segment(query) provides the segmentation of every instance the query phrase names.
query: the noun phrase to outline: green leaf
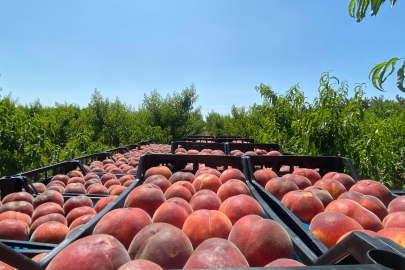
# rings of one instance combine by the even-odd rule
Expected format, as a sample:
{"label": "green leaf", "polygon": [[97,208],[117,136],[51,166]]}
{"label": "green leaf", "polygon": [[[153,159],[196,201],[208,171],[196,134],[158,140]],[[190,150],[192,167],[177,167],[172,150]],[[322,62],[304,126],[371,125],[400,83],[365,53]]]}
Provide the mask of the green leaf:
{"label": "green leaf", "polygon": [[381,70],[386,64],[386,62],[382,62],[384,63],[377,64],[370,72],[369,75],[369,79],[373,80],[372,81],[373,86],[379,90],[382,91],[384,90],[382,89],[377,85],[377,81],[379,77],[378,75]]}
{"label": "green leaf", "polygon": [[398,70],[397,75],[397,87],[403,92],[405,92],[404,82],[405,72],[405,60],[403,64]]}
{"label": "green leaf", "polygon": [[386,0],[371,0],[371,16],[376,16],[381,6],[385,1]]}
{"label": "green leaf", "polygon": [[391,8],[394,6],[397,0],[391,0]]}
{"label": "green leaf", "polygon": [[[379,77],[379,82],[378,82],[380,87],[382,88],[382,83],[384,83],[387,78],[395,71],[395,66],[396,62],[398,59],[399,58],[395,57],[388,61],[384,68]],[[384,78],[384,75],[386,71],[391,65],[391,70],[388,75]]]}

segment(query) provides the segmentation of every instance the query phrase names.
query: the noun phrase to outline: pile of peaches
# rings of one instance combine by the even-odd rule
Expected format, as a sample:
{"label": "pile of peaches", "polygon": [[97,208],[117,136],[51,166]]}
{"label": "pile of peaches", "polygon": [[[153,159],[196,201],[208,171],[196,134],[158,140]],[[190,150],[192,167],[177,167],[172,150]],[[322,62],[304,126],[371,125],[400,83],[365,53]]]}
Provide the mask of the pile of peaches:
{"label": "pile of peaches", "polygon": [[225,153],[221,150],[204,149],[200,151],[193,149],[187,150],[183,148],[179,147],[181,148],[179,148],[175,150],[175,154],[179,154],[196,155],[225,155]]}
{"label": "pile of peaches", "polygon": [[267,152],[266,150],[260,149],[256,149],[253,151],[249,151],[243,152],[239,150],[232,150],[230,153],[230,155],[237,156],[248,156],[263,155],[274,156],[278,156],[282,155],[280,152],[275,150]]}
{"label": "pile of peaches", "polygon": [[254,174],[256,181],[275,197],[295,215],[298,219],[304,223],[310,224],[309,228],[316,237],[329,249],[353,231],[361,231],[372,237],[387,237],[405,248],[405,195],[394,199],[389,189],[382,184],[372,180],[361,180],[356,183],[349,175],[343,173],[329,172],[322,177],[316,170],[308,169],[295,169],[292,174],[286,174],[280,177],[271,169],[258,169]]}

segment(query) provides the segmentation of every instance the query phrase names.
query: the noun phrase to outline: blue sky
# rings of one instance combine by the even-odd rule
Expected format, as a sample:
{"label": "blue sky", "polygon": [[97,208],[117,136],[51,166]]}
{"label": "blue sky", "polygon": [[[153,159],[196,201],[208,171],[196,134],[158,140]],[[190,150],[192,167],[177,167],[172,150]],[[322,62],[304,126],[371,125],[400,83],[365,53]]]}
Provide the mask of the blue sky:
{"label": "blue sky", "polygon": [[342,80],[346,79],[351,87],[352,94],[354,83],[367,83],[366,95],[371,96],[383,94],[388,98],[394,99],[396,94],[405,95],[395,87],[396,75],[389,78],[385,84],[386,94],[374,89],[368,79],[368,73],[375,63],[385,61],[395,56],[405,57],[403,27],[405,23],[405,2],[399,0],[391,10],[389,1],[382,6],[376,18],[368,16],[359,25],[348,13],[349,0],[327,1],[323,0],[209,1],[38,1],[3,1],[0,5],[0,85],[3,89],[2,95],[10,92],[24,104],[39,99],[43,105],[51,106],[56,102],[74,103],[86,107],[95,88],[105,97],[112,99],[118,98],[122,101],[137,107],[142,101],[144,93],[148,94],[155,89],[164,96],[175,91],[179,92],[194,83],[200,98],[196,105],[202,106],[203,115],[212,110],[222,113],[229,113],[233,104],[239,107],[261,102],[260,94],[253,88],[261,83],[270,85],[275,92],[283,94],[292,86],[299,82],[310,103],[317,94],[318,84],[321,72],[333,69],[332,74]]}

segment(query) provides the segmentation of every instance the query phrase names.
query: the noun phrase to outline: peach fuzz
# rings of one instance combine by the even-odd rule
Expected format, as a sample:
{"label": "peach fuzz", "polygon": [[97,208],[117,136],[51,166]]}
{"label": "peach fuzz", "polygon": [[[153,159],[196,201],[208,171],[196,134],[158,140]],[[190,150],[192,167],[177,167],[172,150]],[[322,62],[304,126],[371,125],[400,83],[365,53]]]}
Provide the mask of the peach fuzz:
{"label": "peach fuzz", "polygon": [[356,191],[361,193],[364,195],[371,195],[376,197],[381,200],[386,207],[388,207],[389,203],[391,202],[393,198],[390,190],[382,184],[378,182],[371,180],[363,180],[359,181],[354,185],[350,188],[350,191]]}
{"label": "peach fuzz", "polygon": [[96,213],[98,213],[102,211],[109,203],[115,200],[118,196],[112,196],[108,197],[105,197],[100,199],[96,204],[94,210],[95,208]]}
{"label": "peach fuzz", "polygon": [[47,202],[49,203],[45,203],[37,207],[34,211],[32,215],[32,222],[33,222],[40,217],[50,214],[57,213],[63,215],[65,214],[64,211],[61,206],[57,204],[52,202]]}
{"label": "peach fuzz", "polygon": [[[193,211],[190,205],[188,205],[189,209],[184,207],[184,203],[179,202],[179,200],[183,200],[184,202],[188,204],[184,199],[178,198],[172,198],[167,201],[160,206],[154,213],[152,221],[153,223],[162,222],[173,225],[181,230],[185,221],[192,212]],[[178,200],[172,200],[174,199],[180,199]]]}
{"label": "peach fuzz", "polygon": [[46,191],[36,197],[33,202],[33,207],[36,208],[40,205],[49,202],[53,202],[62,206],[64,202],[63,196],[59,192],[52,190],[46,190]]}
{"label": "peach fuzz", "polygon": [[172,198],[165,201],[165,202],[161,205],[174,203],[182,207],[186,212],[189,216],[193,211],[193,210],[191,206],[188,202],[181,198],[175,197],[176,198]]}
{"label": "peach fuzz", "polygon": [[[111,236],[107,235],[100,235],[99,234],[85,237],[75,241],[59,252],[49,264],[46,270],[72,269],[72,261],[77,267],[77,269],[83,269],[94,270],[98,269],[109,270],[115,270],[131,260],[125,248],[118,240]],[[96,259],[90,259],[92,258],[98,258]]]}
{"label": "peach fuzz", "polygon": [[368,210],[372,212],[376,215],[378,216],[381,221],[388,215],[388,212],[385,206],[379,199],[374,196],[370,195],[364,195],[358,192],[354,191],[349,191],[340,195],[338,199],[347,199],[352,200],[358,203]]}
{"label": "peach fuzz", "polygon": [[97,224],[94,229],[93,234],[106,234],[110,235],[114,237],[123,244],[126,249],[128,249],[133,239],[138,232],[148,225],[152,224],[152,221],[148,213],[143,210],[139,208],[119,208],[111,211],[102,217]]}
{"label": "peach fuzz", "polygon": [[13,240],[26,241],[30,238],[29,237],[30,232],[29,227],[26,222],[19,220],[12,219],[8,219],[0,222],[0,239]]}
{"label": "peach fuzz", "polygon": [[382,223],[382,224],[384,227],[385,228],[405,228],[405,211],[399,211],[397,212],[391,213],[385,217]]}
{"label": "peach fuzz", "polygon": [[163,193],[172,185],[164,176],[160,175],[153,175],[145,179],[144,184],[153,184],[157,186],[161,189]]}
{"label": "peach fuzz", "polygon": [[193,185],[196,191],[198,191],[204,189],[208,189],[216,193],[221,185],[222,184],[219,178],[216,176],[212,174],[201,174],[194,180]]}
{"label": "peach fuzz", "polygon": [[355,232],[362,232],[366,234],[371,237],[375,238],[376,237],[382,237],[376,232],[375,232],[368,230],[355,230],[355,231],[351,231],[346,233],[339,238],[337,242],[337,243],[341,241],[351,233],[357,231]]}
{"label": "peach fuzz", "polygon": [[150,168],[146,171],[144,175],[144,179],[146,179],[150,176],[152,175],[156,175],[156,174],[164,176],[168,181],[172,175],[172,173],[170,169],[168,167],[164,166],[156,166],[158,167],[154,167]]}
{"label": "peach fuzz", "polygon": [[238,169],[234,168],[230,168],[223,171],[220,177],[220,180],[222,184],[226,183],[229,179],[237,179],[243,181],[243,182],[246,181],[245,175]]}
{"label": "peach fuzz", "polygon": [[65,225],[56,221],[49,221],[39,226],[32,234],[30,241],[32,242],[36,242],[49,243],[58,244],[62,242],[66,237],[66,236],[69,232],[69,228]]}
{"label": "peach fuzz", "polygon": [[311,185],[313,185],[322,178],[320,174],[316,171],[312,169],[302,168],[297,168],[299,169],[295,169],[292,173],[294,175],[299,175],[304,177],[308,179],[311,183]]}
{"label": "peach fuzz", "polygon": [[212,238],[204,241],[199,246],[190,257],[183,269],[198,269],[229,268],[248,268],[249,265],[246,259],[238,248],[231,242],[225,239],[217,238]]}
{"label": "peach fuzz", "polygon": [[278,259],[264,266],[267,267],[292,267],[307,266],[297,261],[290,259]]}
{"label": "peach fuzz", "polygon": [[205,189],[199,191],[194,194],[190,201],[190,204],[193,210],[195,211],[204,209],[209,210],[218,210],[222,202],[221,201],[220,197],[214,192],[210,190]]}
{"label": "peach fuzz", "polygon": [[124,204],[124,208],[140,208],[144,210],[152,217],[154,213],[160,206],[162,204],[166,201],[166,199],[161,189],[157,186],[153,184],[144,184],[137,187],[130,192],[127,197]]}
{"label": "peach fuzz", "polygon": [[314,184],[314,186],[318,186],[323,188],[327,190],[333,198],[335,200],[342,194],[346,192],[347,191],[345,187],[339,182],[335,180],[331,179],[321,179]]}
{"label": "peach fuzz", "polygon": [[229,179],[222,185],[220,187],[217,192],[217,194],[221,200],[222,202],[229,198],[230,197],[242,194],[249,195],[250,193],[248,186],[245,183],[238,179]]}
{"label": "peach fuzz", "polygon": [[3,204],[5,204],[9,202],[16,201],[25,201],[32,204],[34,200],[33,196],[30,194],[26,192],[18,192],[10,194],[3,198],[2,203]]}
{"label": "peach fuzz", "polygon": [[299,175],[290,174],[286,174],[282,176],[284,178],[291,181],[295,183],[300,190],[302,190],[312,185],[309,179],[303,176]]}
{"label": "peach fuzz", "polygon": [[72,210],[70,212],[66,217],[69,226],[70,226],[74,220],[84,215],[91,214],[97,215],[95,214],[97,214],[95,210],[91,207],[86,206],[82,206],[82,207],[75,208]]}
{"label": "peach fuzz", "polygon": [[95,216],[97,216],[94,214],[86,214],[88,215],[84,215],[74,220],[69,227],[69,231],[73,230],[74,228],[85,224],[89,221]]}
{"label": "peach fuzz", "polygon": [[182,186],[178,185],[172,185],[172,186],[168,188],[164,194],[166,199],[166,200],[171,198],[178,197],[185,199],[188,202],[190,202],[192,195],[190,191],[186,188]]}
{"label": "peach fuzz", "polygon": [[390,239],[400,245],[405,248],[405,228],[388,228],[378,231],[378,234],[389,239]]}
{"label": "peach fuzz", "polygon": [[339,213],[327,212],[322,212],[315,216],[311,221],[309,229],[328,249],[335,245],[340,237],[346,233],[355,230],[363,230],[363,227],[355,220],[349,217]]}
{"label": "peach fuzz", "polygon": [[276,178],[279,176],[271,169],[260,169],[254,172],[254,174],[255,180],[263,187],[265,187],[268,181],[269,181],[274,178]]}
{"label": "peach fuzz", "polygon": [[65,217],[62,214],[58,213],[52,213],[47,215],[37,218],[34,222],[33,222],[30,228],[31,235],[40,225],[50,221],[54,221],[59,222],[67,226],[67,221]]}
{"label": "peach fuzz", "polygon": [[256,200],[251,197],[247,195],[242,194],[235,196],[229,198],[222,203],[219,209],[222,212],[228,217],[232,224],[234,224],[241,218],[247,215],[256,215],[264,217],[264,212],[260,204]]}
{"label": "peach fuzz", "polygon": [[67,185],[67,184],[70,179],[70,177],[66,175],[60,174],[59,175],[55,175],[51,180],[51,182],[54,181],[58,180],[62,182],[66,185]]}
{"label": "peach fuzz", "polygon": [[29,226],[31,225],[32,221],[30,216],[26,214],[18,212],[12,211],[7,211],[0,214],[0,222],[4,220],[11,219],[20,220],[25,222]]}
{"label": "peach fuzz", "polygon": [[266,186],[265,184],[265,189],[275,197],[279,200],[282,200],[283,196],[289,192],[295,190],[299,190],[298,186],[293,182],[282,177],[276,177],[267,182]]}
{"label": "peach fuzz", "polygon": [[318,214],[324,211],[324,206],[320,199],[315,195],[308,191],[296,190],[297,191],[292,191],[286,194],[282,199],[281,203],[289,209],[301,222],[309,224],[314,217]]}
{"label": "peach fuzz", "polygon": [[0,206],[0,214],[9,211],[13,211],[22,213],[26,214],[31,217],[33,213],[34,209],[34,207],[30,203],[23,201],[19,201],[15,202],[10,202]]}
{"label": "peach fuzz", "polygon": [[232,223],[226,215],[221,212],[214,210],[198,210],[189,215],[184,224],[182,230],[187,236],[190,240],[194,249],[196,249],[203,241],[207,239],[216,237],[226,239],[228,239],[230,233],[232,228]]}
{"label": "peach fuzz", "polygon": [[176,185],[182,186],[188,189],[191,193],[193,196],[196,192],[196,191],[194,187],[190,182],[186,181],[180,181],[173,183],[172,187],[173,186],[178,186]]}
{"label": "peach fuzz", "polygon": [[107,173],[103,175],[100,180],[103,185],[109,180],[113,179],[117,179],[118,178],[114,175],[116,174],[111,173]]}
{"label": "peach fuzz", "polygon": [[293,244],[286,230],[279,224],[273,220],[265,219],[256,215],[248,215],[238,220],[232,229],[228,239],[230,241],[238,247],[247,260],[250,267],[262,267],[275,260],[283,258],[288,258],[292,259],[294,257]]}
{"label": "peach fuzz", "polygon": [[66,201],[63,207],[63,209],[65,213],[65,215],[68,215],[70,211],[74,209],[75,208],[85,206],[93,207],[93,203],[91,199],[90,198],[86,196],[80,195],[81,196],[73,197],[71,198]]}
{"label": "peach fuzz", "polygon": [[387,209],[389,213],[392,213],[400,211],[405,211],[405,195],[401,196],[400,196],[391,201]]}
{"label": "peach fuzz", "polygon": [[217,170],[213,168],[207,167],[202,167],[200,168],[199,168],[195,174],[195,177],[197,177],[201,175],[202,174],[212,174],[218,177],[218,179],[221,175],[221,173]]}
{"label": "peach fuzz", "polygon": [[189,172],[175,172],[169,179],[168,181],[172,184],[173,184],[179,181],[186,181],[190,183],[194,183],[193,182],[195,178],[194,174],[193,174]]}
{"label": "peach fuzz", "polygon": [[128,254],[132,260],[137,259],[141,259],[148,260],[155,263],[164,269],[182,269],[185,264],[193,252],[192,244],[184,232],[176,227],[165,223],[155,223],[145,227],[134,237],[128,250]]}
{"label": "peach fuzz", "polygon": [[324,208],[326,208],[329,203],[333,201],[333,198],[327,190],[321,187],[315,186],[311,186],[306,188],[305,187],[304,191],[308,191],[310,192],[319,198],[323,204]]}
{"label": "peach fuzz", "polygon": [[127,263],[120,267],[118,270],[137,270],[141,269],[156,270],[164,270],[160,266],[150,261],[146,260],[138,259],[140,260],[134,260]]}
{"label": "peach fuzz", "polygon": [[350,176],[348,174],[335,172],[330,172],[326,174],[325,174],[323,178],[327,179],[331,179],[339,181],[348,191],[355,183],[354,179]]}

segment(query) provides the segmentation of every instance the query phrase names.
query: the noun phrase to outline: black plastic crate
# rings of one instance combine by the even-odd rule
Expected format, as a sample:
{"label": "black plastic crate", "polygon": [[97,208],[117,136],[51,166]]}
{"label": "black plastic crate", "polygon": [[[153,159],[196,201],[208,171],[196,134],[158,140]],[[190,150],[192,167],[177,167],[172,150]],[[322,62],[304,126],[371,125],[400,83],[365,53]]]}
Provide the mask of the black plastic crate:
{"label": "black plastic crate", "polygon": [[180,147],[185,149],[186,150],[190,150],[192,149],[200,151],[204,149],[219,150],[223,151],[226,155],[226,148],[225,144],[219,143],[211,143],[197,142],[177,141],[173,141],[171,144],[171,154],[174,154],[176,149],[180,148]]}
{"label": "black plastic crate", "polygon": [[279,152],[284,155],[282,147],[280,144],[276,144],[256,143],[231,143],[231,142],[226,144],[227,146],[227,155],[230,155],[230,152],[234,150],[239,150],[242,152],[253,151],[257,149],[261,149],[266,151],[269,152],[274,150]]}
{"label": "black plastic crate", "polygon": [[137,144],[130,144],[125,146],[128,150],[139,149],[139,145]]}

